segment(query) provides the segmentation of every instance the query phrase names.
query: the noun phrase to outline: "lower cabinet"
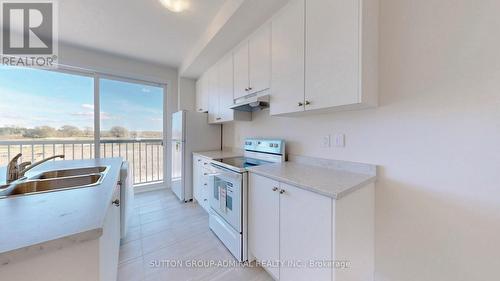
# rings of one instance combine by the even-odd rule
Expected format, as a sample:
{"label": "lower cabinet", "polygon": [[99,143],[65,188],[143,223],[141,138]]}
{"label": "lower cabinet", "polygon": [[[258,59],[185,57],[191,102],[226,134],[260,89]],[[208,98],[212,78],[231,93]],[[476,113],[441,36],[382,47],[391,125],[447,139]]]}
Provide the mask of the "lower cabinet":
{"label": "lower cabinet", "polygon": [[108,209],[104,222],[103,233],[99,240],[100,270],[100,280],[117,280],[117,272],[119,256],[120,239],[121,235],[120,221],[120,186],[117,185],[113,194],[112,201]]}
{"label": "lower cabinet", "polygon": [[280,259],[286,263],[280,270],[280,280],[332,280],[332,271],[330,267],[313,265],[311,262],[332,261],[332,199],[312,192],[300,189],[280,182],[280,200],[279,204],[280,214],[280,238],[279,242],[280,254]]}
{"label": "lower cabinet", "polygon": [[202,207],[208,212],[210,207],[208,199],[209,195],[208,185],[209,175],[211,173],[210,166],[210,160],[206,158],[198,156],[193,156],[193,194],[194,198],[199,204]]}
{"label": "lower cabinet", "polygon": [[[249,178],[248,211],[249,209],[248,224],[249,249],[259,262],[275,262],[279,260],[279,230],[280,226],[279,222],[280,218],[279,201],[279,182],[252,174],[250,174]],[[265,268],[275,279],[279,279],[279,268],[271,264]]]}
{"label": "lower cabinet", "polygon": [[249,253],[276,280],[290,281],[307,280],[340,280],[344,281],[365,280],[373,280],[374,201],[373,184],[362,188],[343,198],[338,200],[255,174],[251,172],[249,176],[248,203],[248,227]]}

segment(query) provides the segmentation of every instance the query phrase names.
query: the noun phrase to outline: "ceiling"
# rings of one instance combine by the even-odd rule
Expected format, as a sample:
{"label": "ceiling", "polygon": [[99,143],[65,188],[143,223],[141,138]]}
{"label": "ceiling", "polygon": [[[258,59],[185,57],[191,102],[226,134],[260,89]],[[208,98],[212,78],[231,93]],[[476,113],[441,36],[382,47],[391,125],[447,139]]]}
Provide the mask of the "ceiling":
{"label": "ceiling", "polygon": [[190,4],[189,9],[181,13],[173,13],[162,6],[158,0],[65,0],[58,1],[59,9],[59,41],[63,44],[68,44],[115,54],[125,57],[167,66],[179,67],[185,58],[205,31],[226,0],[189,0]]}

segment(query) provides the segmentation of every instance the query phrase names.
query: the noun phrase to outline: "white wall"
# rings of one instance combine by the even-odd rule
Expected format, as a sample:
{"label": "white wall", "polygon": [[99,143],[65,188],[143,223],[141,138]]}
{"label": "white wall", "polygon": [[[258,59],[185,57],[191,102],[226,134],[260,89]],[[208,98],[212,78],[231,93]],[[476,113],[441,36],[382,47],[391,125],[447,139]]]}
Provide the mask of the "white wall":
{"label": "white wall", "polygon": [[[159,83],[167,84],[166,110],[164,114],[164,119],[167,120],[164,125],[165,140],[170,139],[171,125],[170,118],[173,112],[177,111],[178,105],[178,74],[176,69],[155,64],[135,60],[93,50],[84,49],[77,47],[68,45],[60,44],[59,49],[59,63],[73,67],[77,67],[98,72]],[[168,186],[170,182],[170,162],[168,158],[165,162],[167,164],[164,168],[165,182]],[[165,151],[167,156],[170,155],[170,143],[166,140]]]}
{"label": "white wall", "polygon": [[178,109],[180,110],[184,110],[195,111],[196,87],[196,80],[194,79],[179,77],[179,81],[178,83],[179,87],[178,94],[179,92],[178,103]]}
{"label": "white wall", "polygon": [[[500,272],[500,39],[498,35],[500,24],[500,1],[494,0],[471,1],[467,0],[381,0],[380,45],[380,106],[376,109],[294,118],[269,117],[268,112],[254,113],[254,121],[224,125],[224,145],[241,147],[244,137],[282,137],[286,139],[289,153],[370,163],[380,165],[380,177],[376,189],[376,280],[407,281],[483,281],[498,280]],[[322,135],[346,132],[347,148],[320,149]]]}

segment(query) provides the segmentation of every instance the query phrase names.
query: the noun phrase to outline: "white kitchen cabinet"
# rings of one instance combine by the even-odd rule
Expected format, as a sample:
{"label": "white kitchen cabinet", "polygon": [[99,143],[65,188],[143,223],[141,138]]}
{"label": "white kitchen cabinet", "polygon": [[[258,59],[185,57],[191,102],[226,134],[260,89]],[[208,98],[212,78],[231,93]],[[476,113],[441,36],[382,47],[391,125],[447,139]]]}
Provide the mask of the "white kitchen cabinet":
{"label": "white kitchen cabinet", "polygon": [[207,169],[203,169],[203,174],[201,184],[201,195],[202,201],[201,199],[200,204],[207,213],[209,213],[210,209],[209,198],[210,194],[209,187],[209,182],[210,176],[205,175],[208,171]]}
{"label": "white kitchen cabinet", "polygon": [[117,280],[117,272],[119,256],[120,239],[121,235],[120,220],[120,187],[118,184],[114,191],[111,204],[108,209],[106,216],[104,220],[103,233],[99,241],[99,252],[101,264],[100,265],[100,280]]}
{"label": "white kitchen cabinet", "polygon": [[230,54],[221,60],[218,65],[218,85],[217,89],[219,97],[219,101],[218,112],[216,120],[218,122],[224,122],[233,121],[235,114],[239,114],[229,107],[234,104],[233,95],[233,58]]}
{"label": "white kitchen cabinet", "polygon": [[251,94],[260,92],[269,89],[271,77],[271,28],[270,24],[266,24],[249,38],[249,88],[248,93]]}
{"label": "white kitchen cabinet", "polygon": [[218,84],[218,72],[217,65],[213,65],[206,73],[207,81],[208,104],[208,123],[212,124],[217,122],[219,111],[219,95],[217,90]]}
{"label": "white kitchen cabinet", "polygon": [[[326,196],[281,182],[250,172],[249,177],[248,202],[248,248],[250,257],[254,257],[258,261],[278,261],[284,266],[270,267],[264,267],[276,280],[287,281],[303,281],[313,280],[344,281],[373,280],[374,265],[374,183],[369,184],[337,200]],[[348,268],[337,268],[330,266],[333,261],[344,261],[348,263]],[[321,262],[331,263],[329,265],[317,266]],[[316,262],[315,266],[309,263]]]}
{"label": "white kitchen cabinet", "polygon": [[208,99],[209,95],[207,87],[207,79],[206,75],[202,75],[196,82],[196,111],[199,112],[208,112]]}
{"label": "white kitchen cabinet", "polygon": [[304,112],[320,112],[367,108],[377,106],[378,74],[378,0],[318,0],[312,1],[292,0],[272,18],[272,62],[271,115],[292,115]]}
{"label": "white kitchen cabinet", "polygon": [[275,115],[304,111],[304,73],[305,69],[304,62],[305,51],[304,47],[305,39],[304,35],[305,21],[305,0],[291,0],[288,4],[279,11],[272,19],[272,51],[271,55],[272,59],[270,114]]}
{"label": "white kitchen cabinet", "polygon": [[269,24],[265,24],[240,45],[233,53],[234,63],[234,99],[238,99],[247,95],[260,92],[269,89],[271,77],[271,29]]}
{"label": "white kitchen cabinet", "polygon": [[195,201],[200,202],[202,198],[202,192],[201,185],[202,179],[201,175],[202,171],[202,158],[198,156],[193,155],[193,181],[192,179],[193,185],[193,197]]}
{"label": "white kitchen cabinet", "polygon": [[[280,185],[280,202],[279,206],[280,210],[280,218],[279,222],[280,234],[279,244],[280,252],[280,259],[283,261],[302,261],[307,264],[310,261],[332,261],[332,199],[321,195],[282,183]],[[301,267],[285,266],[280,269],[280,280],[332,280],[332,270],[328,267],[311,267],[307,266]]]}
{"label": "white kitchen cabinet", "polygon": [[331,108],[332,109],[345,109],[369,107],[377,105],[377,76],[378,0],[316,0],[314,1],[306,1],[306,25],[305,36],[306,40],[305,69],[305,111]]}
{"label": "white kitchen cabinet", "polygon": [[[262,177],[250,173],[249,180],[250,185],[248,201],[248,209],[251,213],[248,218],[248,237],[249,249],[252,249],[252,254],[256,257],[258,261],[279,261],[279,230],[280,226],[279,221],[279,193],[277,192],[279,188],[279,182]],[[265,268],[275,279],[279,279],[279,267],[270,266]]]}
{"label": "white kitchen cabinet", "polygon": [[233,80],[233,55],[228,55],[223,58],[206,73],[209,78],[210,91],[209,92],[209,104],[208,117],[209,123],[214,124],[228,122],[237,120],[240,121],[246,121],[251,120],[251,113],[249,112],[236,111],[230,108],[234,103],[233,96],[234,87]]}
{"label": "white kitchen cabinet", "polygon": [[208,186],[209,174],[211,173],[210,168],[210,160],[206,158],[198,156],[193,156],[193,196],[196,202],[208,212],[209,210],[209,204],[208,199],[209,193]]}
{"label": "white kitchen cabinet", "polygon": [[248,94],[249,83],[249,47],[248,40],[245,40],[240,46],[235,49],[233,53],[234,65],[234,100],[245,96]]}

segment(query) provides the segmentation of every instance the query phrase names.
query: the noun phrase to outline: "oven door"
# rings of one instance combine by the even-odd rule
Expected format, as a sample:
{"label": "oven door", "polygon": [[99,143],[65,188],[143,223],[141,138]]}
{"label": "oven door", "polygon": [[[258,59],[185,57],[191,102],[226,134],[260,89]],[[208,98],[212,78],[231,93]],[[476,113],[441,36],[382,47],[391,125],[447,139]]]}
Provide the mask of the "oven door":
{"label": "oven door", "polygon": [[219,166],[212,164],[212,166],[215,172],[210,179],[209,189],[210,193],[209,200],[211,209],[215,212],[238,232],[242,233],[242,184],[243,176],[241,173],[235,172]]}

